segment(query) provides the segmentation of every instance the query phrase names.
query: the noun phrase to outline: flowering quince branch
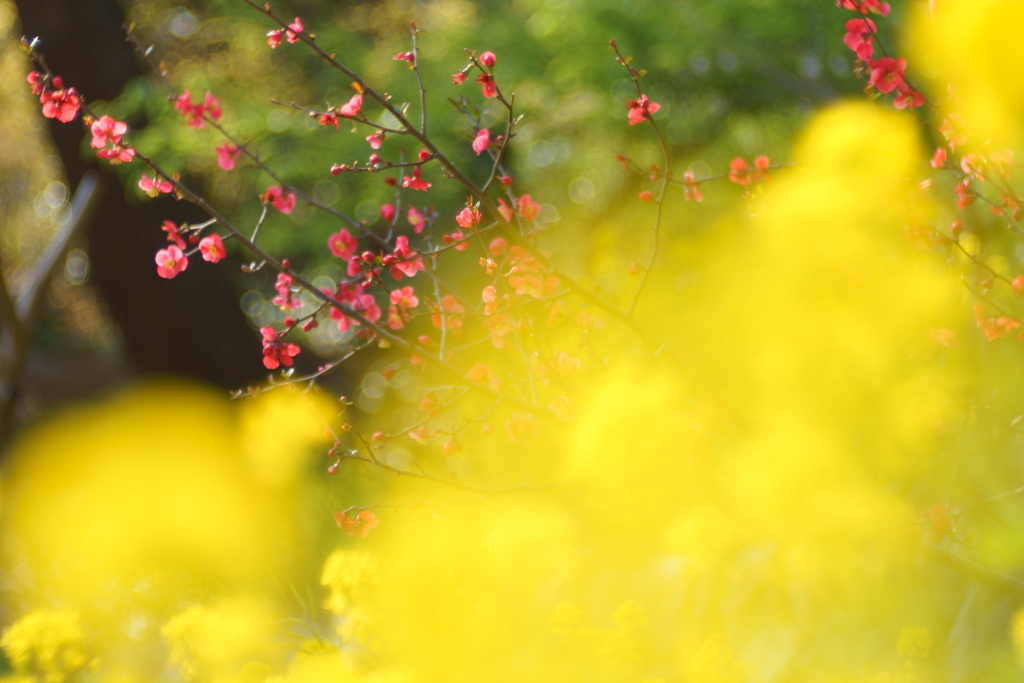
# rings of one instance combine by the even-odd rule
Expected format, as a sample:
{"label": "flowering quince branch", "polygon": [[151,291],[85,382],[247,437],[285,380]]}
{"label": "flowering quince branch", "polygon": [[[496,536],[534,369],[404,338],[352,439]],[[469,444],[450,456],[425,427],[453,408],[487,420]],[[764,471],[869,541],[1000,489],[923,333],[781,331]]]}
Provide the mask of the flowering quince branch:
{"label": "flowering quince branch", "polygon": [[[280,185],[284,190],[295,194],[305,202],[333,215],[354,228],[365,232],[372,237],[376,236],[359,222],[334,208],[318,202],[312,197],[287,183],[274,171],[261,160],[258,153],[252,151],[226,130],[217,119],[204,111],[199,119],[208,123],[228,140],[233,153],[237,155],[243,154],[251,160],[253,164]],[[167,77],[165,73],[152,58],[152,48],[144,49],[130,26],[125,27],[126,33],[130,42],[137,53],[150,67],[153,72],[169,91],[173,100],[179,99],[181,95]],[[231,168],[235,167],[232,161]]]}
{"label": "flowering quince branch", "polygon": [[[624,58],[618,48],[616,41],[610,40],[609,46],[616,56],[617,61],[627,69],[637,94],[637,99],[628,102],[630,125],[645,120],[649,121],[657,136],[663,156],[664,167],[661,186],[656,201],[656,211],[653,229],[653,241],[652,250],[626,313],[627,316],[632,316],[645,288],[651,271],[660,249],[660,232],[664,203],[669,181],[672,175],[668,147],[653,114],[661,107],[656,103],[650,102],[647,96],[643,94],[640,85],[641,72],[629,64],[630,59]],[[652,199],[641,195],[642,200],[648,201]]]}
{"label": "flowering quince branch", "polygon": [[[316,44],[314,37],[302,31],[297,31],[273,13],[268,6],[262,6],[251,0],[242,0],[248,5],[265,15],[285,30],[293,30],[297,39],[307,44],[324,62],[350,79],[358,91],[376,101],[395,117],[406,131],[424,145],[429,153],[435,155],[448,174],[467,188],[496,219],[503,219],[503,214],[489,196],[485,194],[440,151],[429,138],[409,122],[403,111],[392,104],[389,98],[381,95],[366,84],[360,76],[337,61]],[[555,265],[521,234],[509,225],[502,225],[506,233],[516,244],[559,280],[563,282],[578,295],[623,323],[637,334],[649,349],[653,352],[662,348],[632,317],[598,296],[571,278]],[[484,73],[478,80],[484,87],[484,96],[498,96],[497,86],[489,73]],[[469,72],[468,68],[459,73]]]}

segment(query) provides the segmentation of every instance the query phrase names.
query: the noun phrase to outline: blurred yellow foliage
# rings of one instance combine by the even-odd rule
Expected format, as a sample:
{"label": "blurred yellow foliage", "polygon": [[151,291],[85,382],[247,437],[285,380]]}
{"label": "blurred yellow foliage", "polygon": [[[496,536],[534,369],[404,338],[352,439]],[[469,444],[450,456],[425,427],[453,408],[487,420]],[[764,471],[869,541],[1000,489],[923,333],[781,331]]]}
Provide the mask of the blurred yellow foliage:
{"label": "blurred yellow foliage", "polygon": [[[938,650],[925,626],[934,615],[919,597],[909,609],[903,600],[921,588],[916,504],[892,483],[930,461],[961,390],[957,364],[941,362],[929,329],[958,329],[956,283],[903,240],[903,225],[913,213],[931,211],[925,199],[907,200],[910,178],[926,157],[911,119],[867,104],[841,104],[818,114],[796,148],[798,165],[754,199],[753,215],[729,215],[695,262],[670,245],[667,256],[700,268],[702,277],[681,296],[672,285],[653,278],[646,322],[670,343],[675,365],[645,356],[609,360],[573,401],[573,422],[541,425],[532,445],[486,446],[452,458],[470,479],[567,482],[563,488],[489,496],[405,480],[373,490],[380,502],[438,500],[380,514],[382,522],[365,540],[347,538],[330,525],[331,501],[304,493],[319,490],[307,471],[308,456],[337,408],[282,390],[239,405],[194,387],[166,384],[142,387],[37,428],[18,445],[4,494],[8,562],[31,565],[41,590],[23,592],[32,610],[49,600],[77,605],[103,643],[100,679],[122,675],[133,651],[165,652],[187,681],[538,681],[739,683],[743,681],[869,680]],[[29,626],[31,614],[7,631],[8,652],[36,652]],[[362,463],[347,462],[337,485],[355,496]],[[301,525],[303,511],[335,534],[319,545]],[[130,616],[152,628],[123,633]],[[320,596],[308,602],[301,596],[319,581]],[[326,556],[321,572],[303,569]]]}

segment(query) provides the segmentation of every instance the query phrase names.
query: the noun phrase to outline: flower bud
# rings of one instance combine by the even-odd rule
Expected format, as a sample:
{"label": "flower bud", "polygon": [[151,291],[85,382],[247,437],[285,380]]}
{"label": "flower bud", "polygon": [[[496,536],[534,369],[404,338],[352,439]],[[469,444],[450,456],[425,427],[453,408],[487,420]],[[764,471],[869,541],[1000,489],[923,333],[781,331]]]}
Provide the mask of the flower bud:
{"label": "flower bud", "polygon": [[336,176],[340,175],[342,171],[342,167],[338,164],[333,164],[330,171],[332,175]]}
{"label": "flower bud", "polygon": [[383,442],[386,437],[385,433],[381,431],[377,431],[372,435],[372,440],[376,442]]}
{"label": "flower bud", "polygon": [[479,60],[481,64],[488,68],[492,68],[496,62],[496,57],[494,53],[488,51],[480,55]]}

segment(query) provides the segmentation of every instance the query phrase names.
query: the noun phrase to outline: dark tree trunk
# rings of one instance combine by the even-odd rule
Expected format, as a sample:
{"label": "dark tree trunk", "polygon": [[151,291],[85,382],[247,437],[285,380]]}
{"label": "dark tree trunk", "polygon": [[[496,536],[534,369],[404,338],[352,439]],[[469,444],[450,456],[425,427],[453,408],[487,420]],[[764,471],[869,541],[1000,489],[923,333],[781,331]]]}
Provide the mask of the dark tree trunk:
{"label": "dark tree trunk", "polygon": [[[163,220],[198,222],[206,218],[196,207],[165,197],[141,203],[126,203],[124,190],[105,162],[99,167],[105,184],[102,204],[88,233],[93,283],[99,290],[123,334],[128,358],[136,371],[143,374],[184,375],[228,388],[241,386],[261,375],[259,337],[244,320],[230,276],[236,272],[227,263],[216,266],[192,258],[189,269],[171,282],[157,276],[153,256],[166,241],[159,227]],[[24,35],[40,38],[49,67],[88,99],[110,100],[117,96],[129,79],[143,72],[123,32],[124,15],[116,0],[16,0]],[[66,169],[72,192],[87,169],[96,166],[95,158],[83,158],[80,152],[83,130],[79,123],[67,124],[51,121],[53,136]]]}

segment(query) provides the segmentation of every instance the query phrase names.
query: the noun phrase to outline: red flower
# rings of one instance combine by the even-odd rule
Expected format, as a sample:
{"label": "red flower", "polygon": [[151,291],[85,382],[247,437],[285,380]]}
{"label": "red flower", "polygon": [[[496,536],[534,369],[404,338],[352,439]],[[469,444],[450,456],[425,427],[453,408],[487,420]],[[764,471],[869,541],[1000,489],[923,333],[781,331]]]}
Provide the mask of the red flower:
{"label": "red flower", "polygon": [[296,197],[295,192],[290,192],[286,197],[279,186],[271,186],[262,196],[263,200],[272,204],[276,209],[285,214],[290,214],[295,205]]}
{"label": "red flower", "polygon": [[304,27],[299,17],[295,17],[294,22],[287,27],[292,30],[285,31],[287,41],[290,43],[297,43],[300,39],[297,33],[304,33]]}
{"label": "red flower", "polygon": [[517,200],[518,214],[527,220],[535,220],[541,212],[541,205],[533,200],[529,195],[523,195]]}
{"label": "red flower", "polygon": [[470,229],[477,225],[481,220],[482,216],[477,208],[466,207],[456,216],[456,220],[459,225],[464,228]]}
{"label": "red flower", "polygon": [[332,112],[328,112],[321,115],[318,120],[320,126],[330,125],[334,125],[337,129],[339,126],[339,121],[336,114]]}
{"label": "red flower", "polygon": [[81,106],[80,95],[72,88],[67,90],[57,90],[50,92],[43,92],[40,97],[43,115],[48,118],[55,118],[64,123],[72,122],[77,114]]}
{"label": "red flower", "polygon": [[873,35],[876,30],[876,26],[872,20],[865,18],[860,19],[852,19],[846,23],[846,34],[843,42],[863,60],[869,60],[873,54]]}
{"label": "red flower", "polygon": [[165,220],[160,228],[167,233],[167,240],[176,244],[180,249],[184,249],[186,247],[186,243],[180,235],[178,226],[170,220]]}
{"label": "red flower", "polygon": [[186,270],[188,263],[187,258],[179,247],[175,245],[170,245],[167,249],[159,250],[156,255],[155,259],[157,266],[157,272],[159,276],[168,279],[174,278],[177,274]]}
{"label": "red flower", "polygon": [[380,149],[385,138],[383,131],[378,131],[365,138],[371,148],[375,150],[379,150]]}
{"label": "red flower", "polygon": [[869,84],[883,93],[889,93],[904,83],[905,71],[907,64],[906,60],[902,58],[883,57],[877,60],[870,60],[869,65],[871,69]]}
{"label": "red flower", "polygon": [[45,88],[45,75],[39,72],[31,71],[27,76],[27,81],[31,86],[32,91],[35,96],[40,96],[43,92]]}
{"label": "red flower", "polygon": [[653,194],[649,191],[643,191],[639,193],[638,199],[643,202],[648,203],[654,200]]}
{"label": "red flower", "polygon": [[355,253],[357,246],[356,239],[351,235],[347,229],[342,228],[339,232],[330,236],[328,240],[328,245],[330,250],[333,255],[346,261],[352,258]]}
{"label": "red flower", "polygon": [[369,531],[378,526],[379,522],[378,518],[369,510],[365,510],[358,513],[353,519],[349,519],[345,512],[337,512],[333,513],[334,519],[336,523],[347,535],[360,538],[364,538],[368,535]]}
{"label": "red flower", "polygon": [[114,145],[119,143],[123,135],[127,130],[127,125],[114,119],[108,115],[104,115],[99,119],[94,122],[90,128],[93,137],[91,143],[92,148],[101,149],[105,148],[108,142]]}
{"label": "red flower", "polygon": [[209,262],[216,263],[226,257],[226,251],[222,239],[219,234],[212,234],[200,240],[199,249],[204,260]]}
{"label": "red flower", "polygon": [[419,303],[418,299],[414,294],[414,289],[411,285],[406,287],[397,289],[390,293],[390,302],[403,310],[416,307]]}
{"label": "red flower", "polygon": [[417,272],[426,270],[421,258],[417,256],[417,251],[410,248],[408,239],[405,235],[401,235],[396,238],[396,246],[393,254],[401,260],[393,265],[390,270],[392,275],[396,281],[401,281],[403,275],[410,278],[415,276]]}
{"label": "red flower", "polygon": [[344,105],[339,109],[339,113],[343,116],[348,117],[357,117],[361,114],[362,100],[362,96],[357,94],[352,97],[347,104]]}
{"label": "red flower", "polygon": [[837,0],[837,6],[846,9],[863,13],[871,12],[883,16],[887,16],[890,12],[891,8],[889,4],[878,0]]}
{"label": "red flower", "polygon": [[421,178],[421,172],[419,167],[415,167],[410,176],[403,177],[402,187],[417,190],[427,191],[431,186],[431,184]]}
{"label": "red flower", "polygon": [[263,347],[263,363],[265,367],[272,370],[282,365],[287,367],[293,365],[293,358],[299,354],[301,349],[295,344],[279,341],[279,334],[273,327],[265,326],[260,329]]}
{"label": "red flower", "polygon": [[935,152],[930,162],[931,167],[934,169],[939,169],[945,166],[947,158],[947,154],[945,148],[942,147],[938,147]]}
{"label": "red flower", "polygon": [[215,148],[218,155],[218,165],[224,170],[229,171],[235,169],[235,161],[241,156],[242,152],[240,147],[226,143],[223,145]]}
{"label": "red flower", "polygon": [[280,45],[284,32],[283,28],[278,30],[273,30],[267,33],[267,41],[269,46],[274,49]]}
{"label": "red flower", "polygon": [[489,98],[495,97],[497,93],[497,87],[493,77],[488,74],[482,74],[477,77],[477,82],[482,85],[482,93],[484,97]]}
{"label": "red flower", "polygon": [[136,152],[132,148],[119,145],[109,149],[101,150],[97,152],[97,157],[109,160],[112,165],[117,165],[123,162],[130,162],[133,158]]}
{"label": "red flower", "polygon": [[213,96],[211,92],[207,91],[205,95],[205,99],[204,106],[214,120],[219,120],[222,114],[222,110],[217,99]]}
{"label": "red flower", "polygon": [[282,272],[278,274],[275,286],[278,296],[272,299],[273,304],[280,307],[285,310],[289,310],[304,307],[303,303],[292,290],[293,278],[286,273]]}
{"label": "red flower", "polygon": [[730,163],[730,167],[729,180],[734,183],[741,185],[745,187],[749,186],[751,179],[749,166],[745,159],[741,157],[736,157]]}
{"label": "red flower", "polygon": [[190,98],[190,90],[186,89],[176,100],[175,109],[180,110],[190,128],[199,129],[203,128],[204,124],[204,119],[203,119],[205,108],[203,104],[192,104]]}
{"label": "red flower", "polygon": [[478,132],[472,144],[473,150],[479,155],[488,149],[490,145],[490,135],[488,129],[484,128]]}
{"label": "red flower", "polygon": [[925,102],[924,96],[919,92],[913,90],[905,83],[901,83],[898,87],[899,94],[894,100],[894,107],[901,110],[907,108],[917,108],[922,106]]}
{"label": "red flower", "polygon": [[156,197],[160,193],[170,193],[173,189],[173,185],[168,181],[161,179],[156,176],[151,177],[144,175],[139,179],[139,187],[151,197]]}
{"label": "red flower", "polygon": [[396,209],[394,205],[390,204],[384,204],[380,210],[380,214],[384,221],[391,222],[394,218],[396,214]]}
{"label": "red flower", "polygon": [[630,125],[637,125],[654,113],[660,110],[660,104],[650,101],[647,95],[642,95],[636,100],[631,100],[626,104],[629,110],[628,119]]}
{"label": "red flower", "polygon": [[415,64],[415,55],[411,52],[403,52],[396,54],[393,58],[393,60],[398,60],[407,62],[410,68],[414,68]]}
{"label": "red flower", "polygon": [[455,85],[461,85],[465,82],[467,77],[465,72],[459,72],[453,75],[453,81]]}
{"label": "red flower", "polygon": [[[452,295],[446,295],[441,300],[441,309],[434,312],[431,316],[431,322],[434,327],[438,329],[442,329],[442,320],[444,324],[444,328],[449,330],[461,328],[462,324],[462,316],[457,314],[464,313],[464,309]],[[445,311],[446,315],[442,316],[441,310]]]}

